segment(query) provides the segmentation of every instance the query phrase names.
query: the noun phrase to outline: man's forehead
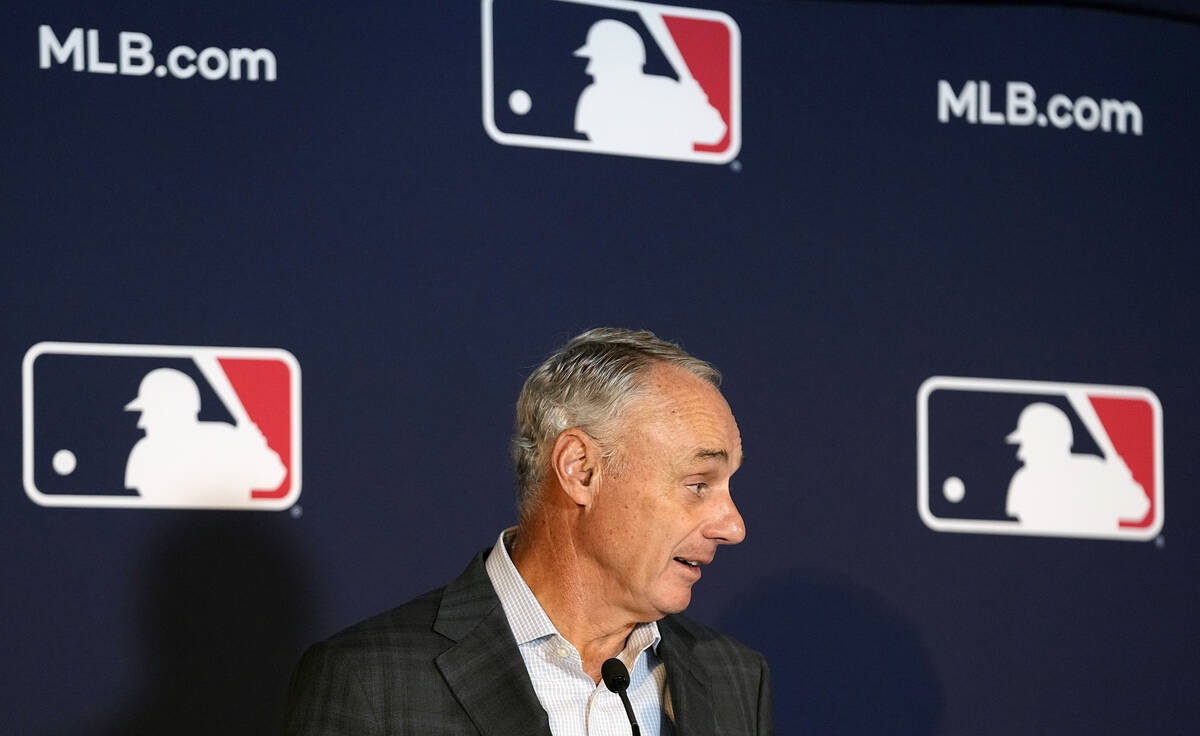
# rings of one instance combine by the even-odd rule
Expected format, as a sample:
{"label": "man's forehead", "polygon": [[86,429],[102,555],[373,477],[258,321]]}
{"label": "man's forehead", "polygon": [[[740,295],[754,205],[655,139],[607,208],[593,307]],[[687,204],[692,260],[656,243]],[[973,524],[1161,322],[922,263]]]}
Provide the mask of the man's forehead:
{"label": "man's forehead", "polygon": [[721,393],[715,386],[691,374],[652,378],[642,387],[639,397],[630,407],[631,418],[643,422],[656,418],[670,419],[674,418],[680,421],[693,421],[707,417],[732,420],[731,412]]}
{"label": "man's forehead", "polygon": [[725,400],[718,387],[709,381],[680,366],[661,362],[651,366],[642,374],[640,382],[640,392],[645,400],[667,403],[677,402],[681,403],[702,398],[710,399],[715,398],[723,404]]}
{"label": "man's forehead", "polygon": [[629,408],[628,420],[632,428],[683,445],[679,449],[690,455],[689,459],[721,461],[737,465],[741,463],[741,446],[739,430],[728,405],[719,390],[710,383],[681,368],[667,365],[653,368],[642,387],[642,394]]}

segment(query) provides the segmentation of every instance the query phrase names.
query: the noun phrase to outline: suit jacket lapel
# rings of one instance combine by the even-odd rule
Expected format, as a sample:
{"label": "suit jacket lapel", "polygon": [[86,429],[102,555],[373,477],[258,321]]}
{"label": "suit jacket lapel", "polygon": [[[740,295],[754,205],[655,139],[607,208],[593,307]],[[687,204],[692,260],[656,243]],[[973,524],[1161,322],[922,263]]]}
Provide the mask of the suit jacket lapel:
{"label": "suit jacket lapel", "polygon": [[446,588],[434,629],[457,643],[436,658],[436,663],[447,684],[483,736],[551,736],[547,717],[538,700],[503,611],[484,566],[485,552],[477,556],[464,572]]}
{"label": "suit jacket lapel", "polygon": [[696,659],[693,652],[694,638],[674,617],[667,617],[658,622],[662,639],[659,644],[658,653],[667,669],[668,686],[671,696],[674,715],[676,736],[714,736],[714,718],[711,697],[708,686],[708,676],[703,664]]}

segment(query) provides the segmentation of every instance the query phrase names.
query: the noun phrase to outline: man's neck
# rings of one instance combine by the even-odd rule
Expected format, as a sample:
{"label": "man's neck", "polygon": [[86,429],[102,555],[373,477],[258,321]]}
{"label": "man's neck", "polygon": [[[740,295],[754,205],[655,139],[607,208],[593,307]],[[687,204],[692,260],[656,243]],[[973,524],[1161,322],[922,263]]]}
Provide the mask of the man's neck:
{"label": "man's neck", "polygon": [[596,682],[600,681],[602,663],[622,651],[630,634],[638,623],[628,613],[613,606],[610,599],[594,586],[583,585],[582,581],[600,579],[578,552],[569,528],[544,522],[521,525],[515,533],[510,552],[514,565],[559,633],[576,648],[581,657],[584,671]]}

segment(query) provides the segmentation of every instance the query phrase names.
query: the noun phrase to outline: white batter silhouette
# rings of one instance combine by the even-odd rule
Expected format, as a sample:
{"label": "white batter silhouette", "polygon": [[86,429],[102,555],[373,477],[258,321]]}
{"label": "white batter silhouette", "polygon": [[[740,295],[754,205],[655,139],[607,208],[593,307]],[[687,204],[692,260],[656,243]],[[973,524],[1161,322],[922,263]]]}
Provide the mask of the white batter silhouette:
{"label": "white batter silhouette", "polygon": [[1070,421],[1062,410],[1048,403],[1036,402],[1027,406],[1020,414],[1017,429],[1006,438],[1007,443],[1020,445],[1017,456],[1025,465],[1014,474],[1009,486],[1007,498],[1007,514],[1018,519],[1024,528],[1058,532],[1111,532],[1118,529],[1120,521],[1140,522],[1149,509],[1149,500],[1142,486],[1134,480],[1125,462],[1114,453],[1111,458],[1071,453],[1073,433]]}
{"label": "white batter silhouette", "polygon": [[575,129],[600,147],[617,152],[683,156],[694,152],[694,143],[717,144],[725,137],[727,126],[697,82],[684,70],[680,70],[680,81],[662,76],[643,74],[646,57],[643,39],[631,26],[615,20],[604,19],[591,26],[584,46],[573,53],[590,59],[586,71],[595,80],[580,95],[576,108]]}
{"label": "white batter silhouette", "polygon": [[225,422],[201,422],[197,419],[200,408],[200,395],[194,380],[182,371],[160,367],[149,372],[141,381],[137,398],[125,406],[125,411],[141,411],[137,427],[145,429],[146,435],[134,445],[127,460],[125,486],[138,492],[148,502],[195,506],[249,504],[252,489],[270,490],[279,487],[287,472],[277,453],[268,447],[262,433],[253,422],[246,421],[236,426]]}

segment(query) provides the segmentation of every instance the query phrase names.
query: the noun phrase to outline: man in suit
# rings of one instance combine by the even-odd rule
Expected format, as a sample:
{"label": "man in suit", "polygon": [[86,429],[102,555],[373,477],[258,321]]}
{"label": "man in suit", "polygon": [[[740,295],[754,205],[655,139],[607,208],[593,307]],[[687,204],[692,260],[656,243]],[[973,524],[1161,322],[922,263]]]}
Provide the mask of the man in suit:
{"label": "man in suit", "polygon": [[285,734],[312,736],[363,734],[555,736],[631,733],[630,714],[601,679],[601,664],[616,657],[628,668],[630,709],[645,735],[760,736],[773,734],[769,674],[762,655],[679,614],[690,603],[691,589],[721,544],[736,544],[746,536],[743,521],[730,496],[730,478],[743,461],[740,436],[713,367],[647,332],[602,328],[583,333],[553,354],[529,376],[518,400],[514,453],[517,469],[519,524],[502,532],[494,547],[479,554],[451,584],[357,625],[308,650],[297,669],[290,688]]}

